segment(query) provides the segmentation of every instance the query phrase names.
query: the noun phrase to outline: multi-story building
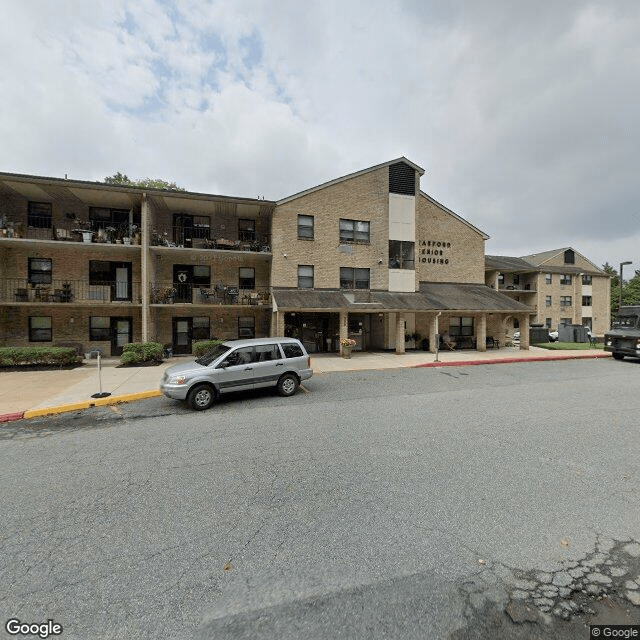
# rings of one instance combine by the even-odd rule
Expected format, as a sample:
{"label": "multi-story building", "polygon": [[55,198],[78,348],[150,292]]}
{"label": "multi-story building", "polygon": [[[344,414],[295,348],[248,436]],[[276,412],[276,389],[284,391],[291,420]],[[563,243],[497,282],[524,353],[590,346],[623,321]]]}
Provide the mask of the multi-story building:
{"label": "multi-story building", "polygon": [[[535,312],[532,322],[545,325],[551,329],[556,329],[560,323],[588,326],[595,335],[602,336],[610,327],[610,276],[578,252],[569,247],[539,253],[520,257],[496,256],[486,255],[486,281],[488,285],[533,308]],[[509,324],[508,331],[517,330],[517,325]]]}
{"label": "multi-story building", "polygon": [[436,334],[447,334],[457,346],[485,350],[487,342],[504,341],[513,318],[528,324],[532,308],[486,283],[484,245],[487,235],[419,189],[423,170],[404,157],[360,171],[277,201],[141,188],[82,181],[0,173],[0,345],[73,345],[82,351],[98,348],[117,356],[127,342],[153,340],[172,346],[174,353],[190,353],[192,341],[211,337],[230,338],[286,334],[300,336],[311,352],[339,350],[339,339],[354,338],[358,349],[394,349],[401,354],[407,345],[436,348]]}

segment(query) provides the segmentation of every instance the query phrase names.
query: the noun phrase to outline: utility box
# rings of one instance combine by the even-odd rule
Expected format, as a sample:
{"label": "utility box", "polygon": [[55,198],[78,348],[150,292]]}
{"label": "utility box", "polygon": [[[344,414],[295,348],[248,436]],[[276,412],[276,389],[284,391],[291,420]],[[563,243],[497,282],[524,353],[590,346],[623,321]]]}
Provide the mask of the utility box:
{"label": "utility box", "polygon": [[560,323],[558,327],[558,342],[589,342],[588,332],[588,328],[580,325],[572,324],[566,324]]}
{"label": "utility box", "polygon": [[530,340],[530,344],[536,344],[545,343],[549,342],[549,336],[548,329],[543,325],[531,325],[529,332]]}

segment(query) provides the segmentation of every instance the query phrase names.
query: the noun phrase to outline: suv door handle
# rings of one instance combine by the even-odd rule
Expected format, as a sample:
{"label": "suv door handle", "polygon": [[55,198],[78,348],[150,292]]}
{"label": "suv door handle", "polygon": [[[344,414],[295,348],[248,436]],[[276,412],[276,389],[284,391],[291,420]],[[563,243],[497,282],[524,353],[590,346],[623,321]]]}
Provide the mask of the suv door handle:
{"label": "suv door handle", "polygon": [[278,366],[284,366],[284,363],[283,362],[279,362],[275,365]]}
{"label": "suv door handle", "polygon": [[251,370],[254,368],[250,367],[246,367],[245,370]]}

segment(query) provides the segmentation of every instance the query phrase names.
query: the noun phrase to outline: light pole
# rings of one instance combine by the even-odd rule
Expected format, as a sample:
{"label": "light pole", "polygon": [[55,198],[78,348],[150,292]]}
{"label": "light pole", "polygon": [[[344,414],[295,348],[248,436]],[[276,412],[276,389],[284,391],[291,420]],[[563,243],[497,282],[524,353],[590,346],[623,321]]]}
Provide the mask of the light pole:
{"label": "light pole", "polygon": [[623,266],[632,264],[632,261],[626,261],[621,263],[620,264],[620,287],[619,306],[619,310],[622,305],[622,299],[623,277]]}

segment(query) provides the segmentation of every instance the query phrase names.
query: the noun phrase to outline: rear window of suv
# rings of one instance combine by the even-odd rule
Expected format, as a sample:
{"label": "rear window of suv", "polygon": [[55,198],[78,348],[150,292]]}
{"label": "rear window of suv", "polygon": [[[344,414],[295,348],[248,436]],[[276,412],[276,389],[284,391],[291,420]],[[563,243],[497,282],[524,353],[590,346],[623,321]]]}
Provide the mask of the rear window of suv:
{"label": "rear window of suv", "polygon": [[294,343],[283,343],[281,345],[286,359],[287,358],[292,358],[303,357],[303,352],[301,348],[298,344]]}

